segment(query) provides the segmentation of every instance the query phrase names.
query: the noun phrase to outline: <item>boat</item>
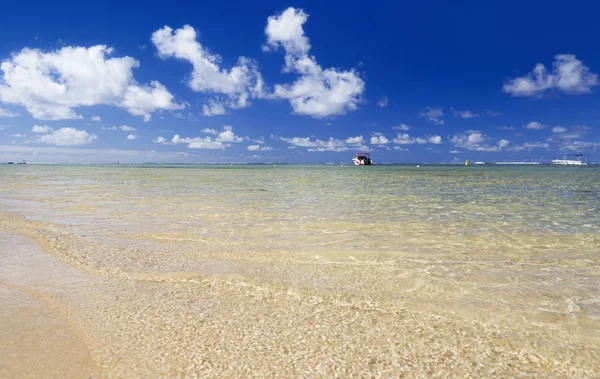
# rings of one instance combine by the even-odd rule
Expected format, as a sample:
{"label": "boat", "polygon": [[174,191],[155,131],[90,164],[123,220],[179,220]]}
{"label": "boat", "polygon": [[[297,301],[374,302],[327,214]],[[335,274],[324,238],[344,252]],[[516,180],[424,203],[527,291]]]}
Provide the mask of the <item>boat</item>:
{"label": "boat", "polygon": [[355,155],[353,159],[354,165],[358,166],[367,165],[372,165],[373,163],[370,157],[370,153],[368,152],[355,152]]}
{"label": "boat", "polygon": [[583,160],[583,154],[573,154],[574,158],[575,159],[558,159],[552,160],[552,164],[554,165],[567,166],[586,166],[589,164]]}

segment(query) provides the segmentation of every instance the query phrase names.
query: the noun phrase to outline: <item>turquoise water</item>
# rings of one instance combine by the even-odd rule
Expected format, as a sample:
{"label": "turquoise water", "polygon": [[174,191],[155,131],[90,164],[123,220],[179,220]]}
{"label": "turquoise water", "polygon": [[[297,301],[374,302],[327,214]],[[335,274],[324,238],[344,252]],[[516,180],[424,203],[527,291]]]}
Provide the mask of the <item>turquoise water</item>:
{"label": "turquoise water", "polygon": [[[175,316],[153,303],[158,291],[175,291],[182,283],[211,281],[235,305],[251,313],[260,311],[232,288],[251,288],[276,300],[283,287],[315,299],[331,299],[323,312],[336,321],[340,304],[377,304],[381,309],[417,312],[406,320],[424,320],[434,313],[448,318],[441,331],[455,337],[464,332],[472,345],[478,347],[470,357],[456,358],[461,370],[437,363],[443,372],[464,375],[484,375],[470,361],[483,361],[509,375],[510,360],[489,361],[493,350],[509,347],[525,360],[536,361],[530,354],[540,355],[538,364],[520,366],[520,372],[561,374],[566,366],[581,368],[583,376],[597,372],[600,341],[600,276],[600,167],[504,166],[266,166],[76,166],[0,166],[0,199],[6,230],[34,237],[44,250],[76,268],[115,283],[125,283],[160,320]],[[281,299],[282,322],[295,324],[300,311]],[[385,335],[397,330],[399,321],[380,315],[378,320]],[[423,363],[434,358],[426,358],[427,340],[418,338],[412,343],[423,348]],[[335,338],[366,338],[358,328]],[[123,304],[102,300],[126,313],[139,311]],[[161,283],[157,290],[137,285],[141,280]],[[425,322],[423,329],[432,333],[440,327],[432,320]],[[85,324],[89,334],[100,333],[95,326]],[[130,346],[131,359],[142,353]],[[585,364],[576,359],[583,354],[588,357]],[[154,336],[149,346],[165,337]],[[382,347],[377,337],[369,342]],[[174,299],[160,297],[167,305]]]}

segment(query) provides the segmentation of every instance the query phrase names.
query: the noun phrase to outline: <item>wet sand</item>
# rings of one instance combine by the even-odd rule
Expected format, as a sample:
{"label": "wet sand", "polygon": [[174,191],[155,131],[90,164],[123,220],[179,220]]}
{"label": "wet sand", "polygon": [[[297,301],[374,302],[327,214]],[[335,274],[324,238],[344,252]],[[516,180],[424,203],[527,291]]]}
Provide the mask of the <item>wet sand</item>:
{"label": "wet sand", "polygon": [[[0,231],[0,258],[2,265],[0,272],[0,334],[2,342],[0,346],[0,378],[41,378],[94,377],[100,374],[99,368],[91,358],[86,342],[78,330],[60,308],[55,298],[57,289],[63,291],[62,284],[81,276],[76,270],[58,262],[55,258],[45,254],[34,241],[22,236]],[[61,280],[55,280],[59,275]]]}

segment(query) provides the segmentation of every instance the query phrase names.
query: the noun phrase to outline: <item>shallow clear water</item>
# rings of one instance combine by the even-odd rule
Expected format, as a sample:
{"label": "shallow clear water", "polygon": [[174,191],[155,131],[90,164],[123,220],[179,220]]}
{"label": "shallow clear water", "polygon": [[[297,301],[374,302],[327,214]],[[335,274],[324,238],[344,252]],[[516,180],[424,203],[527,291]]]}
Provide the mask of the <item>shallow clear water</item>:
{"label": "shallow clear water", "polygon": [[[584,376],[599,373],[600,321],[600,169],[595,167],[409,166],[342,167],[338,166],[0,166],[0,206],[3,213],[2,230],[31,237],[48,253],[106,283],[97,305],[107,310],[105,317],[91,316],[78,291],[63,290],[61,303],[86,336],[90,349],[107,375],[204,375],[212,373],[235,376],[266,372],[255,360],[269,361],[281,368],[280,375],[344,373],[482,375],[523,373]],[[209,314],[221,323],[241,311],[258,319],[251,325],[235,325],[230,335],[203,319]],[[153,320],[117,326],[114,319],[117,309],[135,319],[143,314]],[[114,337],[138,333],[147,322],[155,327],[145,331],[145,348],[131,345],[132,339]],[[139,371],[125,369],[149,354],[156,354],[156,364]],[[318,313],[328,327],[316,330],[304,321]],[[320,335],[300,349],[294,340],[313,333]],[[199,347],[187,340],[197,332],[209,341]],[[360,323],[337,333],[327,335],[346,323]],[[182,356],[174,361],[158,359],[166,354]],[[167,336],[154,330],[169,323]],[[122,302],[124,290],[136,299]],[[254,337],[239,337],[251,327]],[[281,346],[276,354],[265,346]],[[304,360],[297,357],[299,350],[306,352]],[[211,345],[216,340],[224,352]],[[289,357],[299,361],[290,367]]]}

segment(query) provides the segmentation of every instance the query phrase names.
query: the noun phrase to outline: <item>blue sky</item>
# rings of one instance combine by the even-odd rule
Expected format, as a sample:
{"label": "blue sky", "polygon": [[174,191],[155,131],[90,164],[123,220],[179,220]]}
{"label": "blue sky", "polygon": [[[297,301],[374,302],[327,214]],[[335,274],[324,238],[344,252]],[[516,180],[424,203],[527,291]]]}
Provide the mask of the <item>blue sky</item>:
{"label": "blue sky", "polygon": [[65,2],[9,2],[0,13],[3,35],[0,41],[0,161],[105,163],[109,162],[349,162],[355,150],[370,150],[375,162],[448,162],[470,160],[501,161],[528,160],[548,161],[572,153],[585,153],[598,162],[599,134],[600,51],[596,47],[600,29],[595,17],[600,7],[593,2],[454,2],[273,2],[215,2],[127,3],[110,1],[95,5]]}

